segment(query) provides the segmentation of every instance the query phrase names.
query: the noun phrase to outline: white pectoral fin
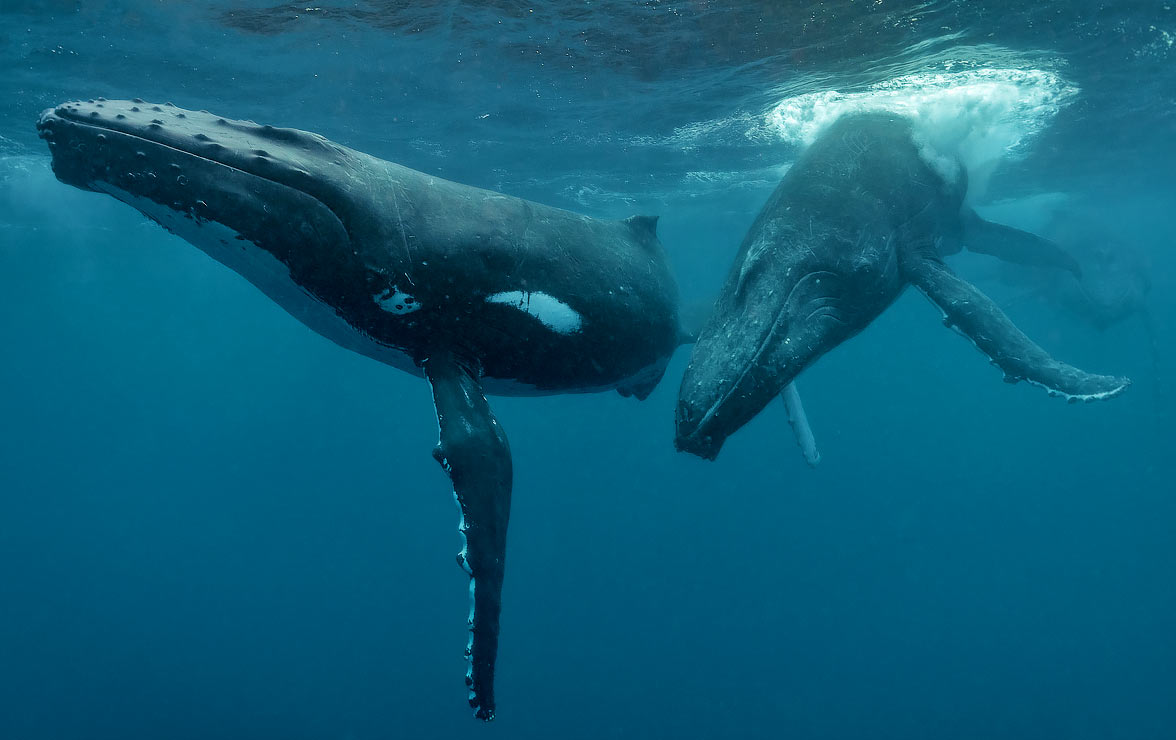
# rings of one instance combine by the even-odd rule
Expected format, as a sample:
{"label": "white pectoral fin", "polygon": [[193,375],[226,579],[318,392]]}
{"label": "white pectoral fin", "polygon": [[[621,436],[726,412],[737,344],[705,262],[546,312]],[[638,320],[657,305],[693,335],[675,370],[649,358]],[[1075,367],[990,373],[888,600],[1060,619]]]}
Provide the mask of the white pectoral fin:
{"label": "white pectoral fin", "polygon": [[821,456],[816,444],[814,435],[808,421],[800,396],[796,387],[795,382],[791,382],[781,391],[780,395],[786,409],[789,422],[792,428],[799,446],[806,461],[810,466],[815,467],[819,464]]}

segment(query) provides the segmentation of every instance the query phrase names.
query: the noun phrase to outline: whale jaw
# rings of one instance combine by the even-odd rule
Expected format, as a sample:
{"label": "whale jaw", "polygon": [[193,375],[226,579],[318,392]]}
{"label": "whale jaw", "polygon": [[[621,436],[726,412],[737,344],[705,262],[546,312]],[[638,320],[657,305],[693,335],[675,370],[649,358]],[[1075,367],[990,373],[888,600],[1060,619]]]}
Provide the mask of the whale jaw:
{"label": "whale jaw", "polygon": [[39,134],[49,145],[54,173],[63,183],[116,197],[243,277],[304,325],[341,346],[397,368],[420,374],[406,348],[406,338],[379,330],[364,316],[380,312],[368,289],[368,271],[357,261],[347,217],[362,204],[333,187],[329,172],[354,154],[311,134],[219,118],[211,114],[134,101],[96,100],[85,103],[67,103],[44,112],[37,123]]}

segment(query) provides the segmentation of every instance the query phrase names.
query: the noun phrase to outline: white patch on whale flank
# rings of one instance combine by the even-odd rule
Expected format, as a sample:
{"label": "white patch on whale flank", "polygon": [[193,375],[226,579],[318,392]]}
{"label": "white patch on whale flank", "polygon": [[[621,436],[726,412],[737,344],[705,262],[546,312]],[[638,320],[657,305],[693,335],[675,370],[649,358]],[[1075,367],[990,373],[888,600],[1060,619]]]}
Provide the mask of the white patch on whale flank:
{"label": "white patch on whale flank", "polygon": [[534,317],[550,329],[561,334],[571,334],[581,330],[583,321],[581,315],[565,303],[546,293],[535,291],[508,291],[493,294],[484,299],[488,303],[498,303],[515,307]]}
{"label": "white patch on whale flank", "polygon": [[[287,266],[235,230],[214,220],[194,216],[129,192],[104,181],[92,181],[86,186],[95,191],[105,193],[129,205],[176,236],[180,237],[257,288],[281,308],[313,332],[346,349],[418,377],[424,375],[411,357],[399,348],[383,344],[357,330],[343,319],[334,308],[306,292],[292,280]],[[661,375],[668,357],[660,359],[629,376],[614,382],[604,382],[597,386],[555,389],[537,386],[509,377],[484,376],[481,382],[484,393],[502,396],[543,396],[558,393],[596,393],[645,382]],[[563,307],[573,331],[579,330],[582,320],[577,312],[551,296],[531,293],[532,312],[544,299],[535,300],[536,295],[548,298],[558,308]],[[500,293],[490,298],[510,297],[512,293]],[[515,305],[520,308],[518,300],[523,294],[516,291]]]}

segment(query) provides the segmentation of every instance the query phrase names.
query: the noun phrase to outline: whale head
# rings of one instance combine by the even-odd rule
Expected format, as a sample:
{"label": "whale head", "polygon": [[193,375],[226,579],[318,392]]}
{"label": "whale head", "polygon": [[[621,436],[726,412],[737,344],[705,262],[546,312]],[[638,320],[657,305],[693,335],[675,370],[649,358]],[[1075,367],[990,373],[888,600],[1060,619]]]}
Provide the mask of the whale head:
{"label": "whale head", "polygon": [[[133,100],[98,100],[65,103],[43,112],[36,126],[49,145],[55,175],[66,184],[117,197],[243,276],[313,329],[346,346],[394,364],[402,362],[399,351],[427,331],[428,311],[420,311],[422,294],[408,295],[403,275],[408,268],[387,245],[399,243],[378,230],[395,227],[395,222],[380,218],[388,194],[372,184],[390,180],[376,176],[388,163],[339,145],[313,133],[223,118],[210,113]],[[353,336],[380,336],[381,346],[368,351]]]}
{"label": "whale head", "polygon": [[741,252],[710,317],[699,336],[681,386],[676,414],[676,448],[713,460],[727,438],[753,418],[800,373],[827,352],[862,330],[895,299],[903,287],[891,238],[885,234],[858,233],[856,240],[847,242],[839,231],[811,234],[794,229],[785,221],[757,224]]}
{"label": "whale head", "polygon": [[185,220],[198,227],[207,224],[220,225],[254,242],[305,241],[312,237],[320,243],[348,239],[350,222],[365,194],[353,191],[348,173],[362,156],[312,133],[260,125],[138,100],[98,100],[66,103],[43,112],[36,127],[50,147],[55,175],[63,182],[84,189],[111,194],[130,203],[170,228]]}
{"label": "whale head", "polygon": [[681,450],[714,459],[726,438],[744,425],[790,382],[819,357],[862,330],[897,297],[905,283],[898,262],[898,244],[903,241],[930,241],[954,234],[967,181],[961,175],[947,182],[925,159],[913,137],[911,121],[891,114],[866,113],[844,116],[829,126],[790,168],[748,232],[711,317],[701,333],[682,383],[676,417],[676,446]]}

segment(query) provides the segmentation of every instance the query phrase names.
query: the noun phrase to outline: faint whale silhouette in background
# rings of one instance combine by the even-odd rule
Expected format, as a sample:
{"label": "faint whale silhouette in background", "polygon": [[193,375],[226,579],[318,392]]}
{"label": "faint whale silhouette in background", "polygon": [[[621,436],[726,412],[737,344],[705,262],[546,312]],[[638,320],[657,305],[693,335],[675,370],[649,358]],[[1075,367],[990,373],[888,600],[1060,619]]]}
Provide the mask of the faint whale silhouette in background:
{"label": "faint whale silhouette in background", "polygon": [[961,331],[1003,371],[1008,382],[1027,380],[1074,401],[1114,397],[1130,384],[1126,378],[1090,374],[1055,360],[1020,332],[992,301],[951,271],[941,258],[963,246],[1010,260],[1080,272],[1073,258],[1047,239],[986,221],[963,205],[967,185],[963,169],[927,160],[908,119],[886,113],[846,115],[829,126],[790,169],[748,232],[711,317],[703,329],[682,382],[676,416],[676,444],[678,448],[713,460],[727,438],[760,412],[767,403],[820,356],[863,330],[912,283],[943,311],[947,324]]}
{"label": "faint whale silhouette in background", "polygon": [[1126,236],[1121,220],[1124,216],[1104,201],[1090,196],[1078,197],[1062,193],[1046,193],[1028,198],[996,203],[986,207],[984,211],[1028,224],[1071,255],[1080,268],[1077,275],[1023,265],[1001,264],[999,271],[1001,281],[1026,291],[1020,298],[1037,297],[1064,309],[1083,323],[1100,330],[1105,330],[1133,316],[1149,314],[1148,298],[1152,287],[1152,264],[1146,249],[1133,237]]}
{"label": "faint whale silhouette in background", "polygon": [[1133,319],[1139,320],[1146,335],[1158,391],[1161,378],[1159,345],[1150,304],[1152,264],[1145,246],[1134,239],[1125,237],[1122,225],[1114,221],[1121,216],[1111,214],[1106,203],[1088,198],[1075,199],[1063,196],[1065,200],[1061,205],[1035,204],[1036,208],[1052,211],[1041,227],[1042,232],[1072,255],[1080,266],[1081,274],[1077,275],[1016,265],[1002,265],[999,274],[1001,280],[1024,291],[1018,300],[1034,298],[1064,310],[1079,321],[1101,332]]}
{"label": "faint whale silhouette in background", "polygon": [[1084,213],[1066,212],[1058,216],[1046,229],[1046,233],[1075,257],[1082,268],[1081,276],[1043,272],[1042,276],[1053,284],[1059,303],[1094,327],[1104,330],[1134,315],[1148,314],[1147,299],[1151,289],[1150,262],[1145,252],[1137,245],[1123,241],[1110,228]]}

